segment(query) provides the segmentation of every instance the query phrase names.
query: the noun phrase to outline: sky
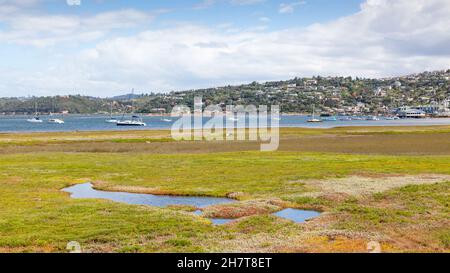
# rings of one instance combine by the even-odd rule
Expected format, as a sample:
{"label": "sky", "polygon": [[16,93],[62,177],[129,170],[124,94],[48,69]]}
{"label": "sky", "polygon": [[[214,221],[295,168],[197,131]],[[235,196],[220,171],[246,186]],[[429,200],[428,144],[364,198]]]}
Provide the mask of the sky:
{"label": "sky", "polygon": [[296,77],[327,76],[389,77],[433,70],[450,69],[450,1],[446,0],[181,0],[8,0],[0,0],[0,97],[15,97],[77,94],[106,97],[127,93],[134,88],[138,93],[163,92],[246,83],[256,81],[284,80]]}

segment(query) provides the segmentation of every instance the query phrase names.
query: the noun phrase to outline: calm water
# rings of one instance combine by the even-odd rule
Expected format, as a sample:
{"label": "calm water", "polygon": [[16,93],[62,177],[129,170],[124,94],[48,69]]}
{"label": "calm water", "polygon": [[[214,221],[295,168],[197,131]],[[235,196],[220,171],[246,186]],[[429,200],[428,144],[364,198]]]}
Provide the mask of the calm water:
{"label": "calm water", "polygon": [[171,205],[188,205],[198,207],[203,207],[226,203],[235,202],[235,200],[226,198],[204,197],[174,196],[155,195],[149,194],[143,194],[120,192],[112,192],[95,190],[90,182],[63,189],[64,192],[71,193],[71,198],[84,198],[105,199],[117,202],[136,205],[147,205],[161,207],[165,207]]}
{"label": "calm water", "polygon": [[[293,222],[298,223],[302,223],[306,222],[306,221],[314,218],[320,216],[320,212],[313,211],[288,208],[273,214],[274,215],[278,217],[293,221]],[[211,219],[210,219],[214,224],[219,225],[225,224],[233,221],[237,219],[229,219],[213,218]],[[199,210],[198,210],[193,213],[200,216],[203,213]]]}
{"label": "calm water", "polygon": [[317,217],[321,214],[320,213],[315,211],[310,211],[295,209],[288,208],[288,209],[283,210],[274,214],[276,216],[287,219],[291,220],[297,223],[302,223],[313,218]]}
{"label": "calm water", "polygon": [[[0,116],[0,132],[41,132],[64,131],[86,131],[109,130],[138,130],[161,129],[170,129],[172,125],[176,120],[175,118],[169,118],[173,121],[168,122],[159,117],[143,117],[144,122],[148,123],[146,127],[119,127],[114,124],[106,123],[105,120],[109,118],[108,116],[90,115],[69,115],[64,117],[65,124],[50,124],[46,122],[48,117],[43,116],[44,123],[39,124],[29,123],[26,121],[30,116]],[[329,128],[341,126],[414,126],[437,125],[450,125],[450,119],[416,119],[394,120],[381,120],[377,121],[357,120],[351,120],[325,121],[322,123],[307,123],[309,117],[297,115],[295,116],[282,116],[279,122],[280,127],[294,127],[317,128]],[[203,123],[207,122],[209,118],[204,118]],[[61,118],[56,115],[55,118]]]}
{"label": "calm water", "polygon": [[[198,207],[200,208],[220,204],[235,202],[235,200],[226,198],[204,197],[167,196],[161,195],[143,194],[120,192],[113,192],[94,190],[92,183],[85,183],[63,189],[62,191],[70,193],[72,198],[79,199],[85,198],[92,199],[104,199],[127,204],[138,205],[147,205],[161,207],[166,207],[170,205],[188,205]],[[298,223],[302,223],[309,219],[319,216],[319,212],[294,209],[286,209],[274,214],[279,217],[291,220]],[[211,222],[216,225],[222,225],[233,221],[236,219],[230,219],[210,218]],[[202,211],[198,210],[193,213],[196,215],[201,215]]]}

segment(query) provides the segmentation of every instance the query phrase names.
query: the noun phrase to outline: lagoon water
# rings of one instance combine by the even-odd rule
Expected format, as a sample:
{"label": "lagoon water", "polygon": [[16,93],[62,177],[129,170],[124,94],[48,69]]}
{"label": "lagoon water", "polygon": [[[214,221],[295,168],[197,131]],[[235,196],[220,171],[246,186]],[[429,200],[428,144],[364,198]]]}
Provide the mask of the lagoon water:
{"label": "lagoon water", "polygon": [[[164,121],[164,118],[156,116],[143,117],[143,121],[147,123],[147,127],[119,127],[114,124],[105,122],[110,116],[94,115],[68,115],[64,117],[65,124],[53,124],[47,123],[48,117],[44,116],[40,117],[45,121],[42,123],[27,123],[28,116],[0,116],[0,132],[47,132],[70,131],[90,131],[113,130],[138,130],[161,129],[170,129],[172,125],[177,119],[175,118],[168,118],[172,121]],[[279,123],[280,127],[324,128],[340,127],[345,126],[415,126],[438,125],[450,125],[450,118],[438,119],[418,119],[388,120],[382,119],[378,121],[358,120],[348,120],[326,121],[319,123],[308,123],[309,116],[295,115],[283,115]],[[203,123],[207,122],[210,118],[204,118]]]}
{"label": "lagoon water", "polygon": [[273,214],[276,216],[287,219],[293,221],[297,223],[302,223],[313,218],[317,217],[321,214],[320,213],[315,211],[309,211],[296,209],[288,208]]}
{"label": "lagoon water", "polygon": [[136,205],[147,205],[161,207],[166,207],[170,205],[186,205],[198,207],[203,207],[226,203],[235,202],[235,200],[227,198],[205,197],[175,196],[162,195],[142,194],[122,192],[112,192],[95,190],[90,182],[83,184],[79,184],[62,190],[69,193],[70,193],[72,198],[106,199],[117,202]]}
{"label": "lagoon water", "polygon": [[[172,205],[187,205],[199,208],[226,203],[236,202],[235,200],[227,198],[207,197],[183,196],[177,196],[159,195],[118,192],[100,191],[94,189],[92,183],[85,183],[76,185],[63,189],[64,192],[70,193],[72,198],[79,199],[104,199],[116,202],[134,205],[147,205],[161,207],[166,207]],[[294,209],[285,209],[279,212],[273,214],[276,216],[291,220],[297,223],[302,223],[320,215],[319,212]],[[236,219],[230,219],[210,218],[209,220],[216,225],[222,225],[233,221]],[[200,216],[202,211],[198,210],[193,213]]]}

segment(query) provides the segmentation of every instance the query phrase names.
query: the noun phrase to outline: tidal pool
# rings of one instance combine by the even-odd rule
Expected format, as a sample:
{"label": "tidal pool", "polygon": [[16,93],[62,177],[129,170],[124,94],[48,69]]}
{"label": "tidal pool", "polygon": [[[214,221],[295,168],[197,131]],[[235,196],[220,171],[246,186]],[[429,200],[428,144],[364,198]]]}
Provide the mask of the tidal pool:
{"label": "tidal pool", "polygon": [[198,207],[205,207],[219,204],[235,202],[235,200],[227,198],[205,197],[181,196],[156,195],[150,194],[144,194],[120,192],[114,192],[95,190],[90,182],[84,184],[80,184],[63,189],[62,191],[70,193],[72,198],[80,199],[84,198],[93,199],[105,199],[117,202],[136,205],[147,205],[161,207],[165,207],[171,205],[186,205]]}
{"label": "tidal pool", "polygon": [[[156,195],[150,194],[144,194],[121,192],[115,192],[95,190],[90,182],[89,183],[75,185],[64,189],[62,191],[70,193],[72,198],[78,199],[82,199],[86,198],[91,199],[104,199],[122,203],[137,205],[146,205],[160,207],[166,207],[172,205],[186,205],[201,208],[214,205],[236,202],[236,200],[227,198],[207,197],[183,196]],[[288,208],[273,214],[278,217],[291,220],[297,223],[302,223],[308,220],[319,216],[321,213],[314,211],[310,211]],[[215,225],[222,225],[238,219],[207,218]],[[203,214],[199,209],[193,213],[197,215]]]}
{"label": "tidal pool", "polygon": [[294,221],[294,222],[299,223],[303,223],[306,221],[319,216],[320,214],[319,212],[296,209],[289,208],[283,210],[273,214],[275,215],[275,216]]}

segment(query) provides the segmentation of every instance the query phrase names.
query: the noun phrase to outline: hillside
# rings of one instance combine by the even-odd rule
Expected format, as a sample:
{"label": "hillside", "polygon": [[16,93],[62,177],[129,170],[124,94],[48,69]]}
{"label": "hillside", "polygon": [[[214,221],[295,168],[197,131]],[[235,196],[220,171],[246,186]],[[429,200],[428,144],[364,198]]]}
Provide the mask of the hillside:
{"label": "hillside", "polygon": [[319,111],[330,113],[363,114],[385,114],[400,106],[438,105],[443,109],[448,109],[450,102],[450,70],[428,72],[400,77],[381,79],[371,79],[344,77],[329,77],[295,78],[291,80],[261,83],[254,82],[249,84],[183,91],[158,94],[126,95],[109,98],[99,98],[80,96],[71,96],[16,98],[0,98],[0,112],[5,114],[20,113],[32,114],[36,103],[40,113],[68,111],[69,113],[88,114],[109,112],[111,103],[114,103],[114,111],[126,111],[133,104],[136,112],[143,113],[153,113],[168,112],[176,105],[182,105],[193,106],[194,97],[202,96],[206,105],[217,104],[222,106],[229,105],[268,105],[279,104],[284,113],[295,112],[309,112],[314,104]]}

